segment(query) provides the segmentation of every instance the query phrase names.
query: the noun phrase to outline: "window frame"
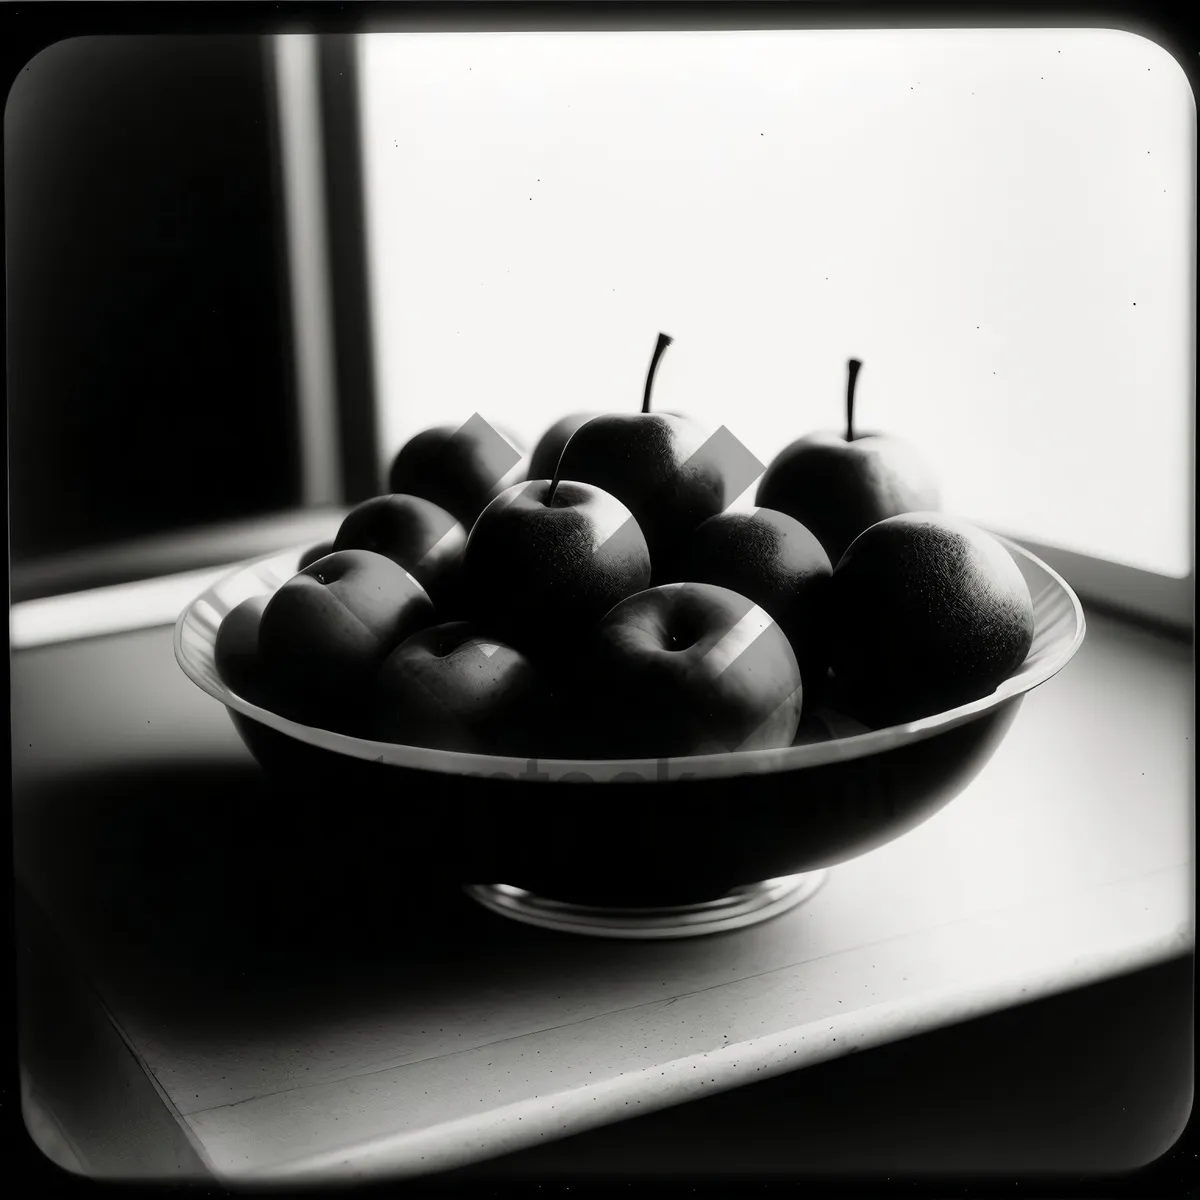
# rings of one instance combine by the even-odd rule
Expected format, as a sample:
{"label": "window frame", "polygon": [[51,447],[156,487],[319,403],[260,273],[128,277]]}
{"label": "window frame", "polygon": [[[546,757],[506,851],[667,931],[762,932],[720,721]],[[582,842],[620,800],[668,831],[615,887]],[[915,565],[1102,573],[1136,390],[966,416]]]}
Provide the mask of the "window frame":
{"label": "window frame", "polygon": [[278,131],[281,220],[286,231],[288,282],[294,326],[293,355],[300,415],[303,492],[307,505],[355,504],[380,491],[374,352],[370,319],[357,53],[353,34],[286,33],[267,36],[265,52],[271,66],[273,118]]}

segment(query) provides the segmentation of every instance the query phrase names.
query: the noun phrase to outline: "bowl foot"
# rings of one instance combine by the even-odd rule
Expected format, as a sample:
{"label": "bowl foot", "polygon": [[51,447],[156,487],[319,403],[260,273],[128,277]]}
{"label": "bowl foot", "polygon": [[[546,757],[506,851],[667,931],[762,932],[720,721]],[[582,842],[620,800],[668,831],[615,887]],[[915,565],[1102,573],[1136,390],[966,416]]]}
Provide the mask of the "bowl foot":
{"label": "bowl foot", "polygon": [[756,924],[782,914],[813,895],[825,880],[826,869],[776,878],[736,888],[718,899],[686,905],[633,908],[585,905],[556,901],[506,884],[466,885],[466,894],[489,910],[513,920],[553,930],[602,937],[632,939],[663,939],[696,936],[728,931]]}

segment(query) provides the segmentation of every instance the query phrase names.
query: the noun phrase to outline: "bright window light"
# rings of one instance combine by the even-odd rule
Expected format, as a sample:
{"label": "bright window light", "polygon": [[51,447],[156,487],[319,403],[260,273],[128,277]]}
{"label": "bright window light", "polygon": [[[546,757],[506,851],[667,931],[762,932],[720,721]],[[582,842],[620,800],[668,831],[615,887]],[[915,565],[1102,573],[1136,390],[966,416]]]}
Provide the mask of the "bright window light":
{"label": "bright window light", "polygon": [[369,34],[360,39],[368,237],[384,457],[424,426],[481,415],[532,444],[552,421],[572,411],[636,409],[658,331],[675,337],[655,377],[655,406],[726,426],[765,463],[793,437],[841,424],[847,358],[861,358],[857,424],[909,438],[938,469],[946,508],[1006,532],[1175,577],[1191,570],[1190,481],[1193,447],[1196,107],[1183,70],[1165,50],[1134,34],[1097,30],[869,31]]}

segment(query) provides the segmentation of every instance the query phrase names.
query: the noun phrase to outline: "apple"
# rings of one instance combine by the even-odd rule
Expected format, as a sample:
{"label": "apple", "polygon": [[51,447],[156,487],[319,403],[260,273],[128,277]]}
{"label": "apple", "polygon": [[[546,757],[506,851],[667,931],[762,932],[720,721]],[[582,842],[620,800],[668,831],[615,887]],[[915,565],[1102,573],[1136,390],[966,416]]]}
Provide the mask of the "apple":
{"label": "apple", "polygon": [[904,722],[939,713],[988,695],[1021,665],[1031,648],[1034,632],[1034,611],[1027,583],[1011,555],[997,539],[962,520],[935,512],[898,515],[875,524],[854,539],[832,574],[829,587],[830,657],[838,708],[873,726]]}
{"label": "apple", "polygon": [[579,427],[569,439],[558,462],[562,479],[591,484],[616,497],[630,510],[646,538],[655,582],[662,582],[670,572],[673,555],[696,526],[725,507],[725,473],[713,439],[701,425],[686,417],[650,411],[651,388],[659,360],[672,339],[661,333],[648,370],[641,412],[599,415]]}
{"label": "apple", "polygon": [[646,587],[650,578],[650,554],[638,523],[621,501],[591,484],[556,479],[517,484],[497,496],[481,513],[469,534],[464,557],[464,586],[473,619],[480,630],[499,637],[542,660],[548,655],[560,655],[579,643],[616,602]]}
{"label": "apple", "polygon": [[388,485],[390,493],[415,495],[432,502],[448,512],[468,530],[480,512],[492,498],[520,477],[524,454],[511,439],[476,414],[461,426],[437,426],[418,433],[400,449],[390,467]]}
{"label": "apple", "polygon": [[264,689],[259,657],[259,625],[270,596],[260,595],[246,599],[229,611],[220,621],[214,645],[214,664],[221,679],[233,690],[252,703],[258,704]]}
{"label": "apple", "polygon": [[434,606],[422,586],[400,566],[383,555],[366,550],[343,550],[322,558],[294,576],[275,592],[263,611],[259,626],[259,649],[264,666],[273,683],[323,714],[353,719],[373,683],[373,675],[388,654],[411,633],[434,622]]}
{"label": "apple", "polygon": [[803,691],[799,667],[786,635],[766,611],[744,596],[714,584],[673,583],[644,590],[620,602],[602,619],[586,661],[588,719],[580,724],[575,753],[581,756],[656,758],[787,747],[796,735],[802,711]]}
{"label": "apple", "polygon": [[817,433],[795,440],[775,457],[760,481],[755,503],[786,513],[805,525],[819,540],[834,566],[857,534],[881,520],[910,511],[932,511],[940,508],[940,495],[929,468],[913,448],[896,437],[856,432],[854,425],[854,394],[861,361],[852,358],[848,364],[846,433]]}
{"label": "apple", "polygon": [[308,549],[301,556],[296,570],[303,570],[319,559],[326,556],[334,551],[334,542],[328,540],[316,544]]}
{"label": "apple", "polygon": [[536,445],[530,458],[528,470],[528,480],[552,479],[556,474],[562,451],[571,437],[581,426],[600,414],[594,413],[575,413],[561,418],[548,428]]}
{"label": "apple", "polygon": [[[263,613],[270,599],[267,594],[246,599],[229,611],[221,621],[214,646],[214,664],[222,681],[245,700],[257,706],[303,724],[339,726],[339,719],[349,716],[346,710],[327,711],[321,700],[294,690],[267,665],[260,651],[259,632]],[[354,732],[344,721],[340,726],[347,732]]]}
{"label": "apple", "polygon": [[356,506],[344,519],[333,544],[335,551],[354,549],[370,551],[384,555],[406,570],[425,588],[441,616],[450,615],[459,603],[459,578],[466,541],[466,530],[450,513],[430,501],[412,495],[392,494],[372,498]]}
{"label": "apple", "polygon": [[475,753],[533,757],[545,753],[544,731],[552,702],[547,684],[530,660],[514,647],[482,635],[468,622],[452,622],[422,630],[408,637],[386,658],[376,678],[373,727],[378,740]]}
{"label": "apple", "polygon": [[828,666],[824,603],[832,567],[828,556],[813,534],[793,517],[764,507],[746,512],[727,511],[706,519],[692,534],[683,553],[679,567],[683,580],[717,585],[741,594],[762,607],[781,627],[796,655],[808,705],[820,694]]}

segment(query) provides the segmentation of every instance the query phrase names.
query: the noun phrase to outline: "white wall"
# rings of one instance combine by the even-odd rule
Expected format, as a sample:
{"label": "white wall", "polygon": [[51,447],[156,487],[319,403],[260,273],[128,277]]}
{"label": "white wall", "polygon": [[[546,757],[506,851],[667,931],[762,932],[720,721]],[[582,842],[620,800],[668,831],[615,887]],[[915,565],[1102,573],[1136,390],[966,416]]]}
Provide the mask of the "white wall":
{"label": "white wall", "polygon": [[373,34],[361,38],[369,241],[385,456],[424,425],[481,414],[533,442],[557,415],[585,408],[636,410],[657,332],[674,335],[655,382],[655,405],[726,425],[764,462],[795,436],[841,422],[846,357],[861,357],[860,424],[909,437],[939,469],[947,508],[1018,534],[1172,575],[1191,567],[1189,508],[1192,433],[1196,107],[1181,67],[1153,42],[1116,31],[964,31],[738,32],[729,33]]}

